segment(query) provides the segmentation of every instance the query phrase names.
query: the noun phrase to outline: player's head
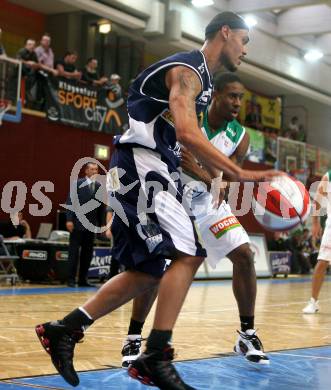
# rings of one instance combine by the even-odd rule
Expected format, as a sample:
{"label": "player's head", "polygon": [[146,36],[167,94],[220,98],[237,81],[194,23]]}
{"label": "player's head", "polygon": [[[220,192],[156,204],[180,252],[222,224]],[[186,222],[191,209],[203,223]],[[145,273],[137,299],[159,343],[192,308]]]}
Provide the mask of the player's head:
{"label": "player's head", "polygon": [[246,45],[249,40],[248,33],[249,29],[243,18],[232,12],[225,12],[218,14],[210,21],[205,30],[205,38],[207,42],[222,42],[219,59],[220,63],[228,70],[232,72],[236,70],[239,65],[246,54]]}
{"label": "player's head", "polygon": [[97,174],[98,174],[98,165],[96,163],[92,163],[92,162],[86,165],[85,171],[85,175],[90,178],[91,177]]}
{"label": "player's head", "polygon": [[221,73],[217,74],[214,78],[214,89],[211,109],[215,111],[216,115],[221,119],[225,120],[230,121],[237,118],[240,110],[242,101],[244,94],[244,87],[240,79],[237,75],[233,73],[228,72],[226,73]]}

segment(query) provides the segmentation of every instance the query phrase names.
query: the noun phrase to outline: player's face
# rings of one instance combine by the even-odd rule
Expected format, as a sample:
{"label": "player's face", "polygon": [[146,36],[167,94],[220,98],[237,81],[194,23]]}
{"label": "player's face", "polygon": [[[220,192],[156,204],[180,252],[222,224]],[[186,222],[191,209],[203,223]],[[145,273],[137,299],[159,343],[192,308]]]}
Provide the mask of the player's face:
{"label": "player's face", "polygon": [[91,177],[98,174],[98,165],[96,164],[88,164],[87,169],[86,167],[85,173],[87,177]]}
{"label": "player's face", "polygon": [[238,117],[241,106],[244,93],[244,88],[242,84],[238,82],[233,82],[226,85],[222,91],[216,91],[214,97],[216,103],[216,107],[218,116],[228,121],[234,120]]}
{"label": "player's face", "polygon": [[248,31],[243,29],[239,30],[233,30],[229,29],[221,54],[220,58],[222,65],[224,65],[226,69],[232,72],[236,71],[242,60],[247,53],[246,45],[249,42]]}

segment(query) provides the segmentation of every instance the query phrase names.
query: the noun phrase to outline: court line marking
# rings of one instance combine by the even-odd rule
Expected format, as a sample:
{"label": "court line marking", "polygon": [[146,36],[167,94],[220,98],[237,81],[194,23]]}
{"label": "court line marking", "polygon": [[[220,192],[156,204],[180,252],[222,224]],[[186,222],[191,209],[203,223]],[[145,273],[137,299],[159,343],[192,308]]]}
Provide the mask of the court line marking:
{"label": "court line marking", "polygon": [[[227,353],[222,353],[212,356],[201,358],[196,358],[176,361],[175,363],[184,363],[205,360],[210,360],[235,357],[242,358],[233,352]],[[19,377],[10,378],[6,378],[0,379],[0,383],[7,383],[14,382],[11,384],[16,384],[24,386],[25,384],[20,382],[16,382],[15,380],[33,379],[35,378],[55,376],[59,376],[59,373],[53,373],[51,374],[42,374],[31,376],[31,375]],[[93,369],[89,370],[78,371],[78,373],[87,373],[103,371],[108,370],[121,369],[121,367],[112,366],[108,366],[104,368]],[[298,351],[315,349],[320,348],[331,348],[331,344],[329,345],[316,346],[306,347],[291,348],[287,351]],[[269,354],[282,354],[292,356],[304,357],[308,357],[308,355],[302,355],[286,354],[287,349],[282,350],[268,351]],[[55,390],[63,390],[63,388],[45,387],[40,386],[34,388],[41,388]],[[32,384],[26,384],[26,388],[27,387],[32,387]],[[284,351],[286,352],[277,352],[279,351]],[[330,357],[326,359],[331,359]]]}
{"label": "court line marking", "polygon": [[279,352],[270,352],[270,354],[282,355],[289,356],[299,357],[301,358],[318,359],[331,360],[331,357],[314,356],[310,355],[306,355],[294,354]]}
{"label": "court line marking", "polygon": [[[36,353],[39,353],[43,350],[39,349],[34,351],[30,351],[18,352],[10,353],[10,356],[16,356],[20,355]],[[8,351],[0,353],[0,356],[8,356]]]}
{"label": "court line marking", "polygon": [[[286,303],[274,304],[263,304],[257,305],[256,304],[255,309],[261,308],[272,307],[286,307],[288,306],[302,304],[306,304],[307,300],[303,301],[298,301]],[[237,306],[234,309],[232,305],[231,307],[222,309],[208,309],[208,307],[204,308],[204,309],[202,313],[201,311],[187,311],[185,310],[181,311],[181,314],[190,314],[192,313],[203,314],[203,312],[212,312],[221,312],[237,310]],[[325,299],[320,299],[319,302],[326,302],[331,301],[331,298],[323,298]],[[298,311],[298,314],[304,315],[300,310],[300,314]]]}
{"label": "court line marking", "polygon": [[60,387],[56,387],[46,386],[35,384],[30,384],[9,379],[7,380],[0,380],[0,383],[2,383],[10,385],[16,385],[24,387],[39,389],[56,390],[64,390],[64,388]]}
{"label": "court line marking", "polygon": [[[75,289],[67,287],[65,285],[46,287],[32,287],[24,286],[12,289],[4,288],[0,288],[0,296],[11,296],[30,295],[65,294],[69,292],[74,294],[81,293],[85,294],[90,292],[93,293],[103,285],[101,283],[94,288],[76,287]],[[302,278],[292,277],[285,279],[275,279],[268,277],[264,278],[257,278],[258,283],[262,284],[280,284],[303,283],[311,283],[312,278]],[[200,280],[198,279],[193,281],[192,287],[197,286],[195,287],[218,285],[224,285],[232,283],[232,279],[214,280]],[[331,281],[330,275],[326,275],[324,283],[327,283]]]}

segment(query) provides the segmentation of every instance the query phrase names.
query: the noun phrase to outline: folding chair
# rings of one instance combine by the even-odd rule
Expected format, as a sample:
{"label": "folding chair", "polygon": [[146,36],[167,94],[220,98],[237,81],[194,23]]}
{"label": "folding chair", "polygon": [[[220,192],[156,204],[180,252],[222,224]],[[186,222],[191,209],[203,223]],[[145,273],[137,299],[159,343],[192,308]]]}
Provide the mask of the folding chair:
{"label": "folding chair", "polygon": [[3,236],[1,234],[0,236],[0,277],[1,279],[5,279],[6,281],[10,280],[11,285],[15,285],[18,279],[18,277],[15,266],[15,260],[17,260],[20,258],[17,256],[11,256],[3,240]]}

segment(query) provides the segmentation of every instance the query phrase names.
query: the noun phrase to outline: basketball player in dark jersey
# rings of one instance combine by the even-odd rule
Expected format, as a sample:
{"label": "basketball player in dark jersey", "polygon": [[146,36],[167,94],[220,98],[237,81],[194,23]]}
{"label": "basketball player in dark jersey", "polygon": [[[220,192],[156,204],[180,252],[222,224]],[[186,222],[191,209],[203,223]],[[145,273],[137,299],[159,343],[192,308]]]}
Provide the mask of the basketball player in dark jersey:
{"label": "basketball player in dark jersey", "polygon": [[248,41],[248,29],[242,17],[230,12],[225,12],[215,16],[207,26],[205,32],[206,40],[201,50],[176,54],[153,65],[141,73],[130,87],[128,99],[129,129],[117,139],[111,163],[112,193],[111,206],[115,213],[113,222],[114,242],[113,257],[128,269],[102,286],[95,296],[60,320],[37,325],[36,332],[43,346],[50,355],[54,366],[67,382],[74,386],[78,385],[79,379],[73,365],[74,346],[83,336],[83,331],[99,318],[111,312],[135,297],[156,286],[164,271],[166,258],[174,260],[160,282],[157,305],[153,327],[147,342],[147,349],[130,367],[129,374],[144,383],[152,384],[166,390],[180,390],[193,388],[183,382],[172,363],[173,350],[170,346],[172,331],[194,276],[207,254],[199,241],[193,217],[183,201],[183,189],[178,169],[180,162],[180,142],[216,177],[221,170],[234,181],[254,181],[269,180],[280,173],[273,171],[245,171],[220,153],[202,134],[198,120],[209,104],[213,87],[212,76],[222,65],[234,72],[245,55]]}

